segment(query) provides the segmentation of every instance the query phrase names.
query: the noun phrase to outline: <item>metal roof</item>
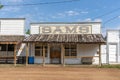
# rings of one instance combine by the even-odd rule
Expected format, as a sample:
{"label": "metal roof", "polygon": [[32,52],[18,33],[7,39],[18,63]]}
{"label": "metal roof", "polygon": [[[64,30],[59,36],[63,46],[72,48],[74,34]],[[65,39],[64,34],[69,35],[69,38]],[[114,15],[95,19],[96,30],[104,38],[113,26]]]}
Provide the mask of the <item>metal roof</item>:
{"label": "metal roof", "polygon": [[41,42],[46,43],[105,43],[105,41],[102,35],[103,34],[32,34],[34,35],[30,35],[30,36],[25,38],[25,39],[22,41],[27,43],[32,42],[39,42],[43,43]]}

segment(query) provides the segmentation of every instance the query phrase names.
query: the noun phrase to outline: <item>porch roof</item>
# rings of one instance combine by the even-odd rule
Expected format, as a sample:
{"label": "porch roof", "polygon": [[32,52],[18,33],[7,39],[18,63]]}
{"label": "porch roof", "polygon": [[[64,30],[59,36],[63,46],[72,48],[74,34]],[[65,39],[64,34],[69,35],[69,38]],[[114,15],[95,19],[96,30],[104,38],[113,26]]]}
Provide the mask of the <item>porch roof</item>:
{"label": "porch roof", "polygon": [[16,44],[18,42],[22,42],[24,40],[24,36],[20,35],[0,35],[0,44]]}
{"label": "porch roof", "polygon": [[102,35],[103,34],[33,34],[29,36],[24,39],[23,42],[27,43],[34,42],[49,43],[101,43],[99,44],[104,43],[105,43],[105,41]]}

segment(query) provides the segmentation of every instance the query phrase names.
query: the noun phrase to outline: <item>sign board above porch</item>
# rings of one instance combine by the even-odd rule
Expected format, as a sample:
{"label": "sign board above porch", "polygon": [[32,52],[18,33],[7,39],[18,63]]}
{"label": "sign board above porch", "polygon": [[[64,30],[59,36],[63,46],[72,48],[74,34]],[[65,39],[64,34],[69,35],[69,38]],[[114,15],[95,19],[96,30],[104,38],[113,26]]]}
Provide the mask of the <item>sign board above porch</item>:
{"label": "sign board above porch", "polygon": [[86,25],[82,26],[84,25],[78,25],[80,26],[77,25],[75,26],[40,26],[40,34],[91,34],[91,27],[92,29],[91,25]]}
{"label": "sign board above porch", "polygon": [[65,23],[59,22],[42,22],[38,23],[31,23],[30,26],[31,27],[30,32],[32,34],[101,34],[101,23],[99,22],[68,22],[70,23],[63,22]]}

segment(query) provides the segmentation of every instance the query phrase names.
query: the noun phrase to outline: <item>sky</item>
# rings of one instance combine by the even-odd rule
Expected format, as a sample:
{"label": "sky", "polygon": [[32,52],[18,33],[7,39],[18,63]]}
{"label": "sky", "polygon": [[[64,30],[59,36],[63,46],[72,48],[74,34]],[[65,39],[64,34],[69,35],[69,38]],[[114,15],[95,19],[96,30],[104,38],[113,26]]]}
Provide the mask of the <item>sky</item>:
{"label": "sky", "polygon": [[32,5],[28,6],[10,6],[11,5],[31,4],[50,2],[63,1],[70,1],[68,0],[0,0],[0,3],[3,5],[9,5],[9,6],[5,6],[1,9],[0,10],[0,18],[26,18],[26,30],[30,28],[29,23],[36,22],[82,22],[93,21],[102,22],[102,29],[103,33],[105,33],[106,29],[120,29],[120,0],[75,0],[72,2],[63,3],[51,4]]}

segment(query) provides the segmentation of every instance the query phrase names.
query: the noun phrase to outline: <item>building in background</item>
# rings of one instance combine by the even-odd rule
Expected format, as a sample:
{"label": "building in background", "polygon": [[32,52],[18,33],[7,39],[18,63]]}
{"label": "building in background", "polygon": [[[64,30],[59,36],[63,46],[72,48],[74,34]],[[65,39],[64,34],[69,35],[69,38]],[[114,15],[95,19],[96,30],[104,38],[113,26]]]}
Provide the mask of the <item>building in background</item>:
{"label": "building in background", "polygon": [[22,43],[23,38],[24,40],[25,32],[24,33],[25,25],[25,19],[23,18],[0,18],[0,63],[12,63],[16,64],[17,56],[18,55],[20,55],[24,46]]}
{"label": "building in background", "polygon": [[106,54],[107,58],[105,59],[107,59],[107,63],[112,64],[120,64],[120,30],[107,30],[107,45],[106,50],[107,56]]}
{"label": "building in background", "polygon": [[31,61],[29,61],[29,58],[34,58],[34,62],[33,60],[32,62],[45,65],[46,64],[64,64],[62,65],[69,64],[96,64],[101,65],[101,45],[105,43],[105,41],[101,33],[101,23],[99,22],[73,22],[67,23],[63,22],[46,22],[44,23],[31,23],[30,26],[30,31],[31,33],[29,37],[25,38],[23,42],[27,44],[26,53],[26,60],[28,57],[28,63],[31,63]]}

